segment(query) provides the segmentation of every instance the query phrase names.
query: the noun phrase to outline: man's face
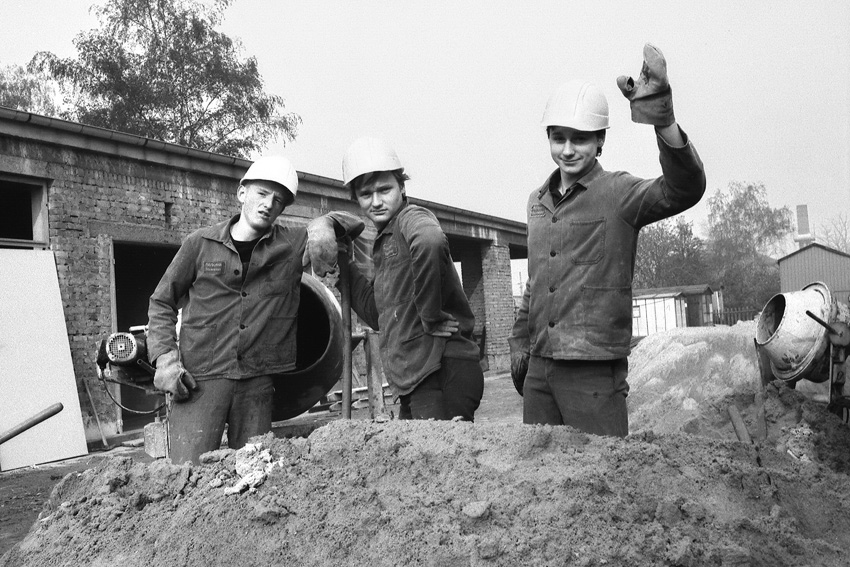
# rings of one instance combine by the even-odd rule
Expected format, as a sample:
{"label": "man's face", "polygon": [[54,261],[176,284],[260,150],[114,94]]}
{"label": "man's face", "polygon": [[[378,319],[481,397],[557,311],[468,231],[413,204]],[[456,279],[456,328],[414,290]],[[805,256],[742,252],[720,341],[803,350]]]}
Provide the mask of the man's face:
{"label": "man's face", "polygon": [[264,233],[274,222],[290,202],[291,194],[280,184],[264,180],[251,180],[240,186],[237,195],[242,207],[241,213],[244,220],[252,229],[259,233]]}
{"label": "man's face", "polygon": [[598,149],[604,141],[604,137],[595,132],[582,131],[560,126],[551,126],[548,136],[552,158],[558,166],[564,179],[575,182],[591,170],[594,164]]}
{"label": "man's face", "polygon": [[404,193],[392,172],[383,172],[373,178],[355,191],[355,195],[362,212],[373,222],[377,229],[381,230],[392,220],[402,207],[404,203]]}

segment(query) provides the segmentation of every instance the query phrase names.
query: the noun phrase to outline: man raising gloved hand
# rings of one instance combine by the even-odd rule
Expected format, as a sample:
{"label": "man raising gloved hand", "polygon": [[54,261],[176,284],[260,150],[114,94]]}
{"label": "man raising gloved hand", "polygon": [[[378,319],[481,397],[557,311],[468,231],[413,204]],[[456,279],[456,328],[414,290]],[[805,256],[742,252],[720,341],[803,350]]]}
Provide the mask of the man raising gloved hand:
{"label": "man raising gloved hand", "polygon": [[510,340],[513,382],[523,396],[523,422],[530,424],[568,425],[593,434],[620,436],[629,434],[626,398],[629,388],[627,380],[632,324],[632,282],[639,229],[647,225],[682,212],[697,203],[705,191],[705,173],[698,154],[675,120],[665,58],[657,48],[647,44],[643,50],[644,60],[638,81],[621,76],[616,83],[630,103],[633,122],[654,125],[663,176],[644,180],[625,172],[606,172],[599,161],[609,125],[608,100],[601,89],[584,81],[568,81],[551,94],[542,119],[557,169],[527,197],[528,281]]}
{"label": "man raising gloved hand", "polygon": [[647,43],[643,49],[644,61],[637,83],[632,77],[620,76],[617,80],[617,85],[625,97],[631,101],[631,109],[633,122],[661,126],[669,126],[675,122],[672,101],[672,92],[667,75],[666,61],[662,53],[653,45]]}
{"label": "man raising gloved hand", "polygon": [[682,147],[685,142],[676,123],[672,101],[672,92],[667,74],[666,60],[658,48],[648,43],[643,48],[644,61],[637,81],[627,76],[618,77],[617,86],[630,102],[632,122],[655,126],[659,135],[673,147]]}

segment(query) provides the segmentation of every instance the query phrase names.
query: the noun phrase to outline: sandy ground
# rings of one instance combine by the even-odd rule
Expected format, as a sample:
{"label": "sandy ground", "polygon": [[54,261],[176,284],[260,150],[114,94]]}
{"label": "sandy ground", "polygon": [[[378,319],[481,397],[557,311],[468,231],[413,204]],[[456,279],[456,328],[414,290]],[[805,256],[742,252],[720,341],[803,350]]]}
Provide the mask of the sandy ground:
{"label": "sandy ground", "polygon": [[[338,564],[455,566],[502,565],[713,565],[720,566],[847,565],[850,546],[850,434],[846,425],[819,405],[776,381],[765,389],[764,405],[755,404],[758,379],[752,343],[753,324],[729,328],[686,330],[651,336],[640,343],[631,357],[630,436],[625,439],[600,438],[562,427],[520,425],[520,399],[505,376],[489,379],[477,423],[335,420],[302,439],[267,436],[245,450],[213,452],[203,466],[174,466],[164,460],[143,463],[126,454],[101,459],[91,468],[71,472],[55,485],[27,534],[0,558],[0,566],[41,565],[321,565]],[[764,423],[765,437],[750,445],[738,441],[728,417],[733,404],[753,433]]]}

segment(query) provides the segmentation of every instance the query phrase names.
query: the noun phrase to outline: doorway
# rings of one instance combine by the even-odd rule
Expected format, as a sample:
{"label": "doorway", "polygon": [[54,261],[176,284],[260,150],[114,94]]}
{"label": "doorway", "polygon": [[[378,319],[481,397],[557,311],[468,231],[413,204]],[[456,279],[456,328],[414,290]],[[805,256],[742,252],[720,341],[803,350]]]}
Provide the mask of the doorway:
{"label": "doorway", "polygon": [[[175,246],[115,242],[113,246],[115,282],[115,295],[117,326],[117,331],[127,331],[132,327],[146,325],[148,321],[148,309],[149,299],[179,247]],[[163,402],[162,396],[150,394],[143,390],[121,384],[120,389],[122,405],[136,411],[151,411]],[[121,410],[124,432],[140,429],[154,420],[154,414],[138,414]]]}

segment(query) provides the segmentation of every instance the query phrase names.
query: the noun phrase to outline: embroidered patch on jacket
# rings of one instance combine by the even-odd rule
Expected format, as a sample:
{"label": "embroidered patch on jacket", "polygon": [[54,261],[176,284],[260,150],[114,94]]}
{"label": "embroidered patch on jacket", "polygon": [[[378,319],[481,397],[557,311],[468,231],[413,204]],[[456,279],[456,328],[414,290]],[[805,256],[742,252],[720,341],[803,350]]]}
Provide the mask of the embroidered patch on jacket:
{"label": "embroidered patch on jacket", "polygon": [[224,272],[224,261],[208,261],[204,262],[203,269],[204,273],[215,274],[220,274]]}
{"label": "embroidered patch on jacket", "polygon": [[387,258],[397,255],[399,253],[398,244],[393,240],[389,240],[383,244],[382,248],[383,256]]}
{"label": "embroidered patch on jacket", "polygon": [[530,213],[530,217],[541,217],[545,216],[545,212],[546,210],[544,206],[540,205],[532,205]]}

